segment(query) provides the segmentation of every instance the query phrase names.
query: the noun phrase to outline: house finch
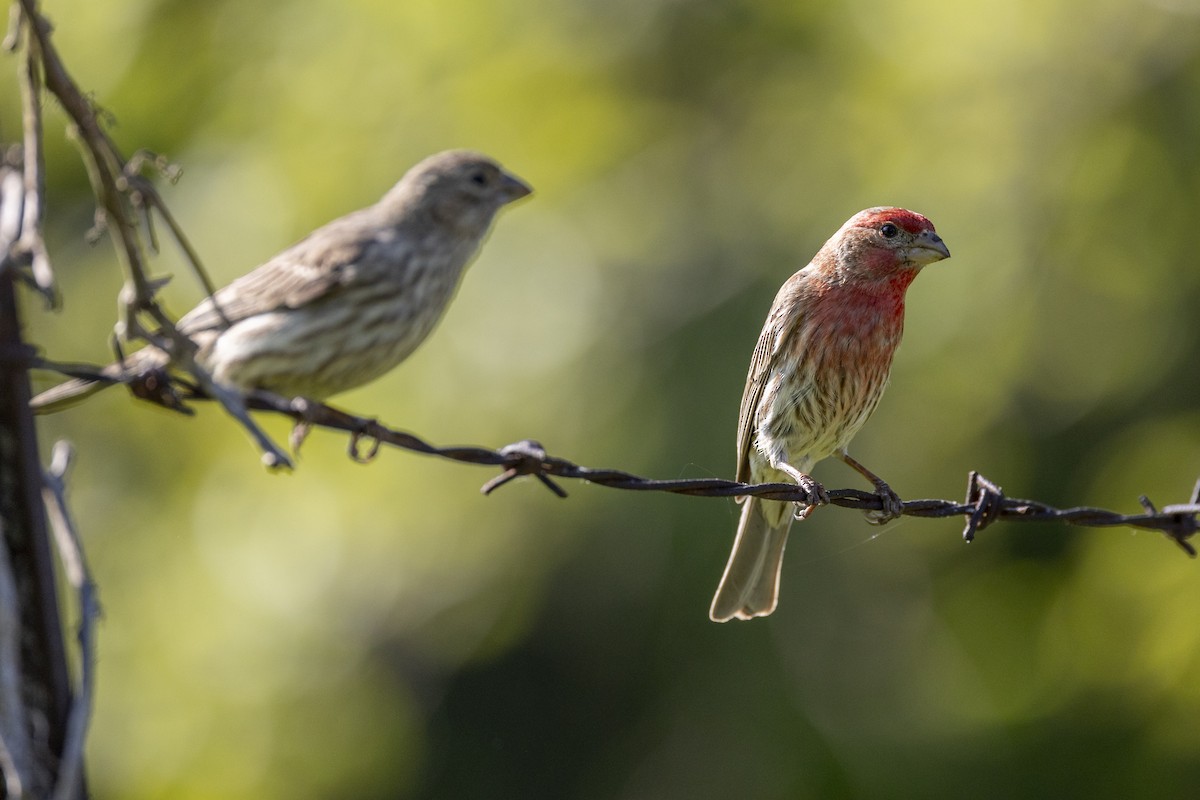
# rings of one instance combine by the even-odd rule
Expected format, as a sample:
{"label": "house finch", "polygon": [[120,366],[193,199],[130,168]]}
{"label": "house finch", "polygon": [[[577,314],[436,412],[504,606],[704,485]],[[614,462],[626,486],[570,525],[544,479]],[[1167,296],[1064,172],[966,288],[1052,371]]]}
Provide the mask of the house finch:
{"label": "house finch", "polygon": [[[802,520],[815,506],[829,501],[825,489],[808,474],[817,462],[835,453],[875,485],[885,509],[872,520],[881,523],[900,514],[900,501],[887,484],[849,456],[845,448],[876,407],[887,382],[893,355],[902,335],[905,291],[924,265],[950,257],[948,249],[925,216],[897,208],[871,208],[856,214],[833,235],[808,265],[794,274],[778,291],[752,357],[739,415],[737,481],[756,483],[793,481],[808,492],[810,499],[794,516]],[[731,555],[712,605],[709,618],[719,622],[769,615],[777,605],[780,568],[792,516],[790,503],[742,497],[743,509]]]}
{"label": "house finch", "polygon": [[[464,270],[481,245],[499,208],[532,192],[529,187],[483,154],[455,150],[436,154],[415,165],[377,204],[334,220],[207,298],[179,320],[176,327],[197,345],[196,360],[218,384],[242,392],[260,390],[320,400],[371,381],[397,366],[426,338],[450,302]],[[108,385],[105,381],[74,379],[52,388],[33,399],[32,405],[39,414],[57,410]],[[117,381],[169,362],[166,352],[149,346],[103,371]]]}

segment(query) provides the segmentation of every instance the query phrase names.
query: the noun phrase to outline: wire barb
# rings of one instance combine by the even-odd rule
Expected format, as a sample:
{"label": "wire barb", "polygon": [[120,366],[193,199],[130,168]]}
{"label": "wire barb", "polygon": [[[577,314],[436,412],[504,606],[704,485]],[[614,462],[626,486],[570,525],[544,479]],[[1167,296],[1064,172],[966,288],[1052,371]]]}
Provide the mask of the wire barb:
{"label": "wire barb", "polygon": [[966,505],[974,507],[967,517],[967,522],[963,532],[963,540],[968,543],[973,541],[977,532],[981,531],[997,519],[1002,509],[1005,497],[1000,487],[973,469],[969,474],[969,478]]}
{"label": "wire barb", "polygon": [[481,489],[481,494],[488,495],[495,490],[523,475],[532,475],[557,496],[561,498],[567,498],[569,493],[545,474],[547,453],[543,446],[535,440],[527,439],[501,448],[498,453],[507,459],[503,473],[485,483]]}

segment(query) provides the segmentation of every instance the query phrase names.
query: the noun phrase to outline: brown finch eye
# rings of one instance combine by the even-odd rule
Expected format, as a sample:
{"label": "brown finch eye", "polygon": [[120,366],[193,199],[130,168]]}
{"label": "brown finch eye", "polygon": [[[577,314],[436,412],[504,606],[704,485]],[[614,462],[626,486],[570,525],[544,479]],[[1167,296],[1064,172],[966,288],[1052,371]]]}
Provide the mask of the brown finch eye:
{"label": "brown finch eye", "polygon": [[893,238],[898,234],[899,230],[895,224],[889,222],[881,226],[880,231],[885,238]]}
{"label": "brown finch eye", "polygon": [[487,176],[482,172],[476,172],[470,177],[471,181],[480,186],[486,186],[488,181],[487,180]]}

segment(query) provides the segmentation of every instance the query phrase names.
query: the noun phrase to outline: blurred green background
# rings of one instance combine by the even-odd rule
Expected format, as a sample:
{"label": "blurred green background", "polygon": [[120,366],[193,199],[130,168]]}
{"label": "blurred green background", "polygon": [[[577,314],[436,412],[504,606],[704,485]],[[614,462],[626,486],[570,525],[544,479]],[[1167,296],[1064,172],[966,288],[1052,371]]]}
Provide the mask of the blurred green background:
{"label": "blurred green background", "polygon": [[[385,379],[335,402],[441,443],[498,445],[532,436],[569,459],[661,477],[733,477],[736,415],[749,354],[775,290],[849,215],[868,205],[901,204],[930,216],[955,256],[926,270],[910,292],[908,327],[888,394],[853,450],[905,497],[961,497],[973,468],[1022,497],[1135,511],[1142,492],[1160,504],[1185,502],[1200,471],[1200,274],[1193,254],[1200,217],[1200,3],[1190,0],[1020,2],[453,0],[401,3],[384,0],[46,0],[67,67],[109,112],[119,145],[165,152],[185,173],[163,192],[219,284],[234,278],[328,219],[374,201],[421,156],[455,145],[483,149],[535,185],[535,197],[505,212],[441,327],[414,357]],[[847,509],[826,509],[792,532],[779,611],[764,621],[712,625],[706,613],[732,539],[737,509],[731,501],[633,494],[576,484],[565,501],[526,480],[485,499],[477,489],[493,472],[390,450],[366,468],[344,458],[344,437],[315,433],[293,475],[267,475],[243,432],[210,406],[190,421],[110,392],[42,424],[44,446],[65,435],[80,447],[72,494],[102,594],[99,694],[88,754],[97,798],[496,798],[1185,797],[1200,783],[1200,567],[1155,533],[999,524],[964,546],[958,520],[904,520],[876,530]],[[80,162],[55,110],[47,116],[51,250],[67,303],[57,316],[27,297],[29,335],[51,358],[104,360],[121,278],[109,243],[85,244],[93,206]],[[201,295],[169,244],[154,267],[177,276],[165,295],[178,315]],[[0,82],[1,138],[20,138],[14,79]],[[863,486],[842,464],[817,468],[827,486]]]}

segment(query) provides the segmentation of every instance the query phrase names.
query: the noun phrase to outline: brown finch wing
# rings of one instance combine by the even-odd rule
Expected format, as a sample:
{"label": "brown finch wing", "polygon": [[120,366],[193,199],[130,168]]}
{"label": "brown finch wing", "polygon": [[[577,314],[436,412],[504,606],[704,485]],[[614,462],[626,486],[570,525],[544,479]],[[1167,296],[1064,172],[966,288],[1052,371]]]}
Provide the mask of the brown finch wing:
{"label": "brown finch wing", "polygon": [[740,482],[753,482],[750,472],[749,453],[754,444],[756,411],[762,398],[764,388],[770,374],[774,358],[780,347],[782,318],[773,307],[752,355],[739,414],[737,445],[738,461],[736,480]]}
{"label": "brown finch wing", "polygon": [[353,282],[357,274],[356,263],[361,260],[366,243],[362,241],[341,242],[315,234],[219,290],[213,298],[206,298],[178,322],[180,331],[190,335],[201,331],[218,329],[255,315],[285,308],[299,308],[332,294]]}
{"label": "brown finch wing", "polygon": [[749,453],[754,444],[757,411],[767,382],[776,365],[779,353],[787,351],[791,338],[801,326],[797,324],[798,317],[794,310],[798,308],[795,297],[805,292],[811,281],[811,264],[790,277],[780,289],[772,305],[751,359],[739,415],[737,452],[738,462],[736,481],[752,483],[753,477],[750,472]]}

